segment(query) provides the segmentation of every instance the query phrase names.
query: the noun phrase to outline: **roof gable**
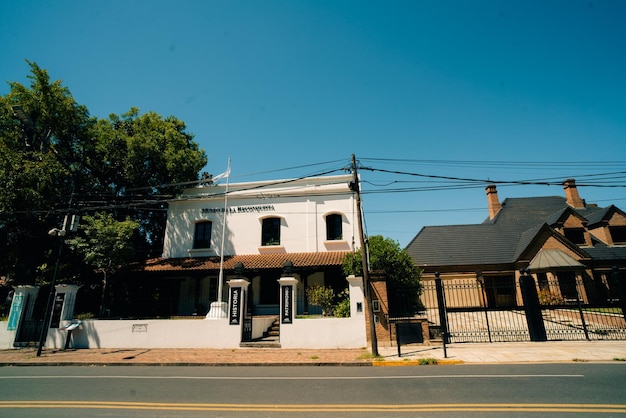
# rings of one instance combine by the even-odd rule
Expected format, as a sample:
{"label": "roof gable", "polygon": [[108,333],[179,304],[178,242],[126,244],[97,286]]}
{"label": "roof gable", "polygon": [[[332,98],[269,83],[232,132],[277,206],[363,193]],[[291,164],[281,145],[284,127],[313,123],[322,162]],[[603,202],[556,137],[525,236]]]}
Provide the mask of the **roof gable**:
{"label": "roof gable", "polygon": [[544,222],[551,226],[559,225],[564,225],[565,223],[569,223],[570,218],[576,218],[580,223],[582,225],[587,224],[588,220],[576,210],[570,207],[567,207],[562,210],[553,214],[547,218]]}
{"label": "roof gable", "polygon": [[579,247],[572,243],[559,233],[547,224],[544,223],[521,234],[513,261],[527,260],[533,258],[539,252],[545,250],[542,248],[550,238],[558,241],[559,245],[567,249],[576,254],[581,258],[589,258],[589,255]]}
{"label": "roof gable", "polygon": [[571,257],[559,249],[541,249],[529,263],[528,269],[534,272],[561,269],[584,268],[584,265]]}

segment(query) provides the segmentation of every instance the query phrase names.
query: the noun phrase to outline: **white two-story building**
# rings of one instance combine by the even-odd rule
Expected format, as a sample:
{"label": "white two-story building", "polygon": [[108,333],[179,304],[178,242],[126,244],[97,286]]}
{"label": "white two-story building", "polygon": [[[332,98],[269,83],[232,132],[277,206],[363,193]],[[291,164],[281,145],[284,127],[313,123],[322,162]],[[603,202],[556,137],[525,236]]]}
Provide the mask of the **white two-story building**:
{"label": "white two-story building", "polygon": [[336,293],[348,287],[341,265],[345,255],[358,247],[359,235],[356,196],[351,187],[353,175],[341,175],[296,179],[211,185],[187,189],[176,199],[169,202],[167,224],[162,257],[148,262],[144,270],[159,280],[169,282],[175,306],[169,312],[174,315],[211,315],[211,306],[228,299],[227,281],[238,277],[249,281],[246,314],[251,315],[279,315],[279,279],[286,274],[299,280],[296,287],[297,314],[320,312],[318,307],[308,306],[305,295],[306,288],[316,284],[334,287]]}
{"label": "white two-story building", "polygon": [[[77,348],[173,348],[178,347],[235,348],[253,345],[292,348],[357,348],[366,346],[365,302],[362,278],[343,274],[342,264],[346,254],[354,251],[359,237],[357,204],[352,175],[333,176],[231,184],[214,184],[184,190],[180,196],[169,203],[162,256],[137,266],[117,283],[122,292],[113,293],[110,303],[116,319],[84,320],[72,335],[72,347]],[[306,288],[317,284],[332,287],[336,293],[348,289],[350,317],[308,319],[299,315],[321,313],[320,307],[307,305]],[[78,286],[58,285],[55,301],[64,301],[58,312],[59,326],[49,331],[45,347],[66,347],[70,338],[66,326],[71,323]],[[7,332],[0,332],[0,346],[7,347],[16,339],[18,320],[23,310],[25,319],[33,314],[20,302],[36,295],[36,289],[21,288],[16,291]]]}

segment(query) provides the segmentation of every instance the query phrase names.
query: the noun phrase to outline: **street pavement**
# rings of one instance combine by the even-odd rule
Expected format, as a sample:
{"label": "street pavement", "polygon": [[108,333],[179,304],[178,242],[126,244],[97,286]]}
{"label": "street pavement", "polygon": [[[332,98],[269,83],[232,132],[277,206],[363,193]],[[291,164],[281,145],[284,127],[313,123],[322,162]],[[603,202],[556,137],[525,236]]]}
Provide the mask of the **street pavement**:
{"label": "street pavement", "polygon": [[43,350],[40,357],[36,355],[36,348],[0,350],[0,366],[73,365],[178,365],[242,366],[265,365],[374,366],[394,366],[424,364],[490,364],[577,362],[607,362],[626,363],[626,341],[551,341],[547,342],[464,343],[447,344],[445,348],[441,345],[403,345],[399,357],[397,347],[379,347],[379,357],[373,357],[369,349],[291,349],[269,348],[205,349],[180,348],[164,349],[148,349],[144,348]]}

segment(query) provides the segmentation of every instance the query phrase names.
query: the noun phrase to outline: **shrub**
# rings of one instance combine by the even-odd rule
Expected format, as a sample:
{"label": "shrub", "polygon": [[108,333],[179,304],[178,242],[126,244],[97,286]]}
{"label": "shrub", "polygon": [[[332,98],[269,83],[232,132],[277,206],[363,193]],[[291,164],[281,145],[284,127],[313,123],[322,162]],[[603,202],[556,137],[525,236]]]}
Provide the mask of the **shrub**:
{"label": "shrub", "polygon": [[334,292],[332,288],[319,285],[310,286],[306,291],[307,298],[310,305],[320,306],[322,310],[322,316],[330,316],[333,312],[334,299],[335,297]]}
{"label": "shrub", "polygon": [[344,290],[337,295],[336,296],[332,288],[319,285],[315,285],[307,288],[306,293],[309,305],[320,306],[322,309],[322,316],[349,317],[350,315],[350,301],[348,288]]}
{"label": "shrub", "polygon": [[550,291],[546,289],[540,291],[538,295],[540,304],[543,305],[561,305],[565,303],[563,298],[559,296],[554,294]]}
{"label": "shrub", "polygon": [[350,302],[349,293],[348,289],[343,290],[338,296],[339,300],[335,307],[334,312],[335,317],[350,317]]}

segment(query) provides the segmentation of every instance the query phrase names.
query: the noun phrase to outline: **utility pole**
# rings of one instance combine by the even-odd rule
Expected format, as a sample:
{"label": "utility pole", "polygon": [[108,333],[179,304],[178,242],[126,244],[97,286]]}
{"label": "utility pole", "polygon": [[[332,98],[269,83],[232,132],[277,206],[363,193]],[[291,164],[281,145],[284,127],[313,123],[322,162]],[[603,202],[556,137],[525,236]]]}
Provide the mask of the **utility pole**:
{"label": "utility pole", "polygon": [[[59,248],[52,278],[50,291],[49,293],[38,345],[36,356],[40,357],[46,340],[52,316],[52,312],[56,290],[56,282],[61,258],[63,253],[64,241],[67,232],[76,232],[78,228],[78,224],[80,217],[77,215],[71,215],[69,209],[67,214],[64,219],[64,223],[62,229],[54,228],[49,231],[48,234],[59,238]],[[70,199],[70,208],[71,206],[71,197]]]}
{"label": "utility pole", "polygon": [[368,248],[365,241],[364,234],[362,210],[362,205],[360,193],[360,187],[355,156],[356,155],[352,154],[352,161],[353,183],[350,188],[356,193],[357,210],[357,214],[359,226],[359,236],[361,249],[362,267],[365,292],[368,308],[368,317],[370,332],[370,338],[372,349],[372,356],[379,356],[375,324],[371,293],[372,292],[369,275],[368,257]]}

